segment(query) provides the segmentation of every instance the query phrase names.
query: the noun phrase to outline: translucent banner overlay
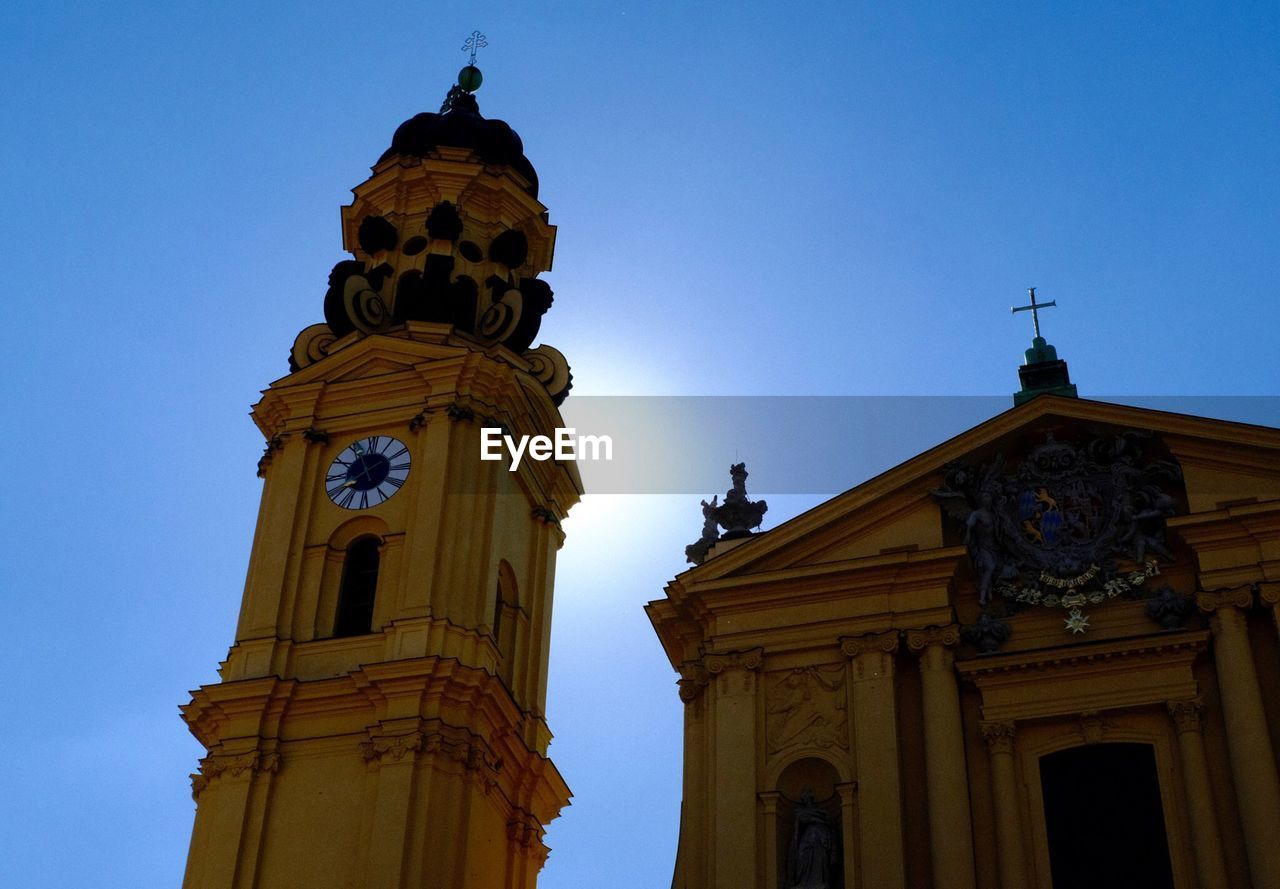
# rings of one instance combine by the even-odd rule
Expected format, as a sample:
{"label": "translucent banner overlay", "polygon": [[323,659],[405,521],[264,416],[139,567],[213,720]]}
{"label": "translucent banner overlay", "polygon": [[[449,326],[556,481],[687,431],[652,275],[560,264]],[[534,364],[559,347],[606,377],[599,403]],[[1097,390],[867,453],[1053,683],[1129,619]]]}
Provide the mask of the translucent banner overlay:
{"label": "translucent banner overlay", "polygon": [[[563,424],[578,436],[609,437],[612,459],[576,460],[588,494],[686,494],[704,497],[728,488],[730,464],[745,462],[750,475],[747,488],[753,496],[771,494],[834,495],[855,486],[1012,408],[1009,396],[669,396],[636,397],[573,396],[562,405]],[[1263,426],[1280,427],[1280,396],[1115,396],[1090,400]],[[502,466],[510,466],[510,456],[504,452]]]}

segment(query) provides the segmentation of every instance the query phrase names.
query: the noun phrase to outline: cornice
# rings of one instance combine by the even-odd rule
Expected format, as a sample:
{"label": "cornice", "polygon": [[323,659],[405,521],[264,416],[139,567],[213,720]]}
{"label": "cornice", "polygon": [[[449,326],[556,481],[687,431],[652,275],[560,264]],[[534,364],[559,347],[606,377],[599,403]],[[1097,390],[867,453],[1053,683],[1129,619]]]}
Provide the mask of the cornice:
{"label": "cornice", "polygon": [[994,655],[985,655],[957,662],[956,669],[970,681],[1000,674],[1028,674],[1049,672],[1063,668],[1117,661],[1154,659],[1175,656],[1192,660],[1205,651],[1208,645],[1209,631],[1202,630],[1173,632],[1156,636],[1137,637],[1064,647]]}

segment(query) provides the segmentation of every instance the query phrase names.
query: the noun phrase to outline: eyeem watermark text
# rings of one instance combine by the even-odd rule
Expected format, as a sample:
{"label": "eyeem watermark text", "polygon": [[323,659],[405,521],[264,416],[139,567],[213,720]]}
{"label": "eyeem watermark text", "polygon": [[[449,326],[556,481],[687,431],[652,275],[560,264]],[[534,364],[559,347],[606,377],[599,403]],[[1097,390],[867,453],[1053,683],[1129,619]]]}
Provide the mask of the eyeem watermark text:
{"label": "eyeem watermark text", "polygon": [[517,437],[505,434],[501,428],[483,427],[481,431],[481,461],[496,461],[502,459],[504,446],[511,459],[510,471],[516,471],[525,455],[536,461],[544,461],[551,459],[558,461],[611,461],[613,445],[610,435],[576,435],[576,427],[556,428],[554,436],[538,435]]}

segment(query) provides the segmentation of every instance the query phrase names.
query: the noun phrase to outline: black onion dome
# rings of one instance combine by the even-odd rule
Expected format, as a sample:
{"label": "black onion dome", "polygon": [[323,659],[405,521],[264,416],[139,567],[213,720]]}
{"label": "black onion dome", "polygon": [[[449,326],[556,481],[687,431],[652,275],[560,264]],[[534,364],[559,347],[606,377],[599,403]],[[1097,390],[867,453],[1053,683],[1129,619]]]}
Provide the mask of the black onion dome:
{"label": "black onion dome", "polygon": [[533,166],[524,155],[522,140],[508,124],[500,120],[487,120],[481,116],[474,95],[462,94],[452,99],[452,106],[444,113],[421,112],[398,127],[388,148],[379,159],[379,163],[393,156],[423,157],[440,146],[472,149],[485,163],[508,165],[529,182],[528,191],[535,198],[538,193],[538,178]]}

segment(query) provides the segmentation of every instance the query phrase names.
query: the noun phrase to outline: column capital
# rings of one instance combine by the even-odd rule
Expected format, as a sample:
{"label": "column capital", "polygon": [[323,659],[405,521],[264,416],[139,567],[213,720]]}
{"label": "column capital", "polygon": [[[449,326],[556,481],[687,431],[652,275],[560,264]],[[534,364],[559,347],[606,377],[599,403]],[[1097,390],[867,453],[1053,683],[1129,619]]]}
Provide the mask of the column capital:
{"label": "column capital", "polygon": [[866,634],[855,637],[840,637],[841,653],[852,660],[853,678],[857,680],[891,678],[894,673],[894,655],[898,652],[900,635],[898,630],[890,630],[882,632]]}
{"label": "column capital", "polygon": [[389,759],[397,762],[402,760],[408,755],[415,753],[423,747],[424,733],[420,731],[415,731],[410,733],[387,736],[376,736],[359,744],[365,761]]}
{"label": "column capital", "polygon": [[256,749],[241,753],[214,752],[200,760],[198,772],[191,774],[192,798],[198,801],[200,794],[212,781],[225,775],[233,778],[250,777],[255,774],[264,772],[275,773],[280,768],[281,756],[277,751],[264,751]]}
{"label": "column capital", "polygon": [[1242,586],[1233,588],[1211,591],[1199,591],[1195,593],[1195,600],[1198,607],[1202,612],[1209,613],[1218,612],[1228,608],[1246,609],[1253,604],[1252,587],[1248,586]]}
{"label": "column capital", "polygon": [[844,656],[852,658],[871,652],[892,654],[898,652],[900,635],[897,629],[880,632],[840,638],[841,651]]}
{"label": "column capital", "polygon": [[761,667],[763,658],[763,648],[758,647],[748,650],[709,654],[705,655],[703,663],[707,672],[712,675],[717,675],[731,669],[738,669],[754,671]]}
{"label": "column capital", "polygon": [[960,643],[960,628],[958,624],[951,624],[943,626],[932,626],[921,629],[910,629],[905,632],[907,648],[914,653],[919,653],[931,646],[954,647]]}
{"label": "column capital", "polygon": [[1274,607],[1280,604],[1280,581],[1263,581],[1258,584],[1259,601],[1266,607]]}
{"label": "column capital", "polygon": [[1167,701],[1168,710],[1178,733],[1191,732],[1200,733],[1202,726],[1203,701],[1198,697],[1188,699]]}
{"label": "column capital", "polygon": [[678,671],[681,677],[677,681],[679,698],[687,705],[699,697],[710,681],[708,671],[701,661],[686,661],[679,666]]}
{"label": "column capital", "polygon": [[983,721],[980,725],[982,735],[991,753],[1012,753],[1016,727],[1015,723],[1011,720],[991,721]]}
{"label": "column capital", "polygon": [[954,649],[959,643],[961,638],[959,624],[946,625],[906,631],[906,642],[908,650],[919,655],[920,666],[922,671],[950,672],[955,662]]}

